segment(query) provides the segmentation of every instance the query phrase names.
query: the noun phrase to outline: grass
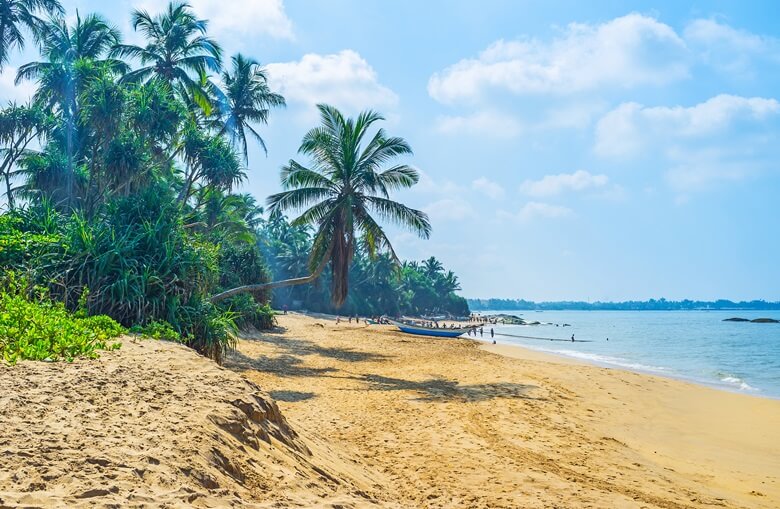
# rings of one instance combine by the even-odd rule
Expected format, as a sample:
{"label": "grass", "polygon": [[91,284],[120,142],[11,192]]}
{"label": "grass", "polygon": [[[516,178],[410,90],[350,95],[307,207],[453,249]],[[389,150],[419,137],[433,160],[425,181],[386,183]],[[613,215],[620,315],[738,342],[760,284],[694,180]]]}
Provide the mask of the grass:
{"label": "grass", "polygon": [[98,358],[97,350],[112,350],[120,347],[121,343],[115,340],[126,331],[122,326],[112,319],[104,315],[86,316],[82,313],[69,313],[61,303],[51,301],[42,296],[36,299],[31,299],[22,294],[3,290],[0,294],[0,360],[13,364],[21,360],[56,361],[61,360],[72,361],[77,358]]}

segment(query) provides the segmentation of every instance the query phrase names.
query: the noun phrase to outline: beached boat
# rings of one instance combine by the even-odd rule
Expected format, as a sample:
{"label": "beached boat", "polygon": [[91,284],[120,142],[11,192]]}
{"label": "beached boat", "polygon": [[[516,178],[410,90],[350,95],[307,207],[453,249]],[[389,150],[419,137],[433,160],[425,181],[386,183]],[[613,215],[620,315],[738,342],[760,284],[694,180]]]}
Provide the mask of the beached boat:
{"label": "beached boat", "polygon": [[387,319],[388,322],[397,327],[404,333],[428,336],[453,338],[468,333],[469,330],[476,328],[476,326],[470,326],[458,328],[438,328],[397,321],[398,320]]}

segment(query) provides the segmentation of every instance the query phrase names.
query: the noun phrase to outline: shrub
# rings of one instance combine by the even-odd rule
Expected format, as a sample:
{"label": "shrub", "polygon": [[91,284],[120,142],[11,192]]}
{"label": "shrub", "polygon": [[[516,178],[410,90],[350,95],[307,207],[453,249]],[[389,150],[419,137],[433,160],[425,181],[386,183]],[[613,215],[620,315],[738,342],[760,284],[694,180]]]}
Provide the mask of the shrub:
{"label": "shrub", "polygon": [[183,342],[180,333],[169,323],[165,321],[154,321],[142,326],[137,325],[130,328],[130,332],[137,334],[145,338],[176,342]]}
{"label": "shrub", "polygon": [[107,316],[78,317],[66,310],[63,304],[50,301],[43,295],[35,299],[28,298],[21,292],[8,287],[0,291],[0,358],[8,363],[13,364],[20,360],[43,360],[47,361],[64,360],[71,361],[78,357],[94,358],[98,357],[97,350],[108,350],[118,348],[121,343],[111,341],[125,332],[123,327]]}
{"label": "shrub", "polygon": [[235,323],[238,329],[247,329],[251,328],[260,329],[270,329],[276,325],[275,315],[271,307],[268,303],[262,304],[256,301],[252,295],[246,294],[240,294],[225,301],[219,305],[220,309],[226,309],[236,314]]}

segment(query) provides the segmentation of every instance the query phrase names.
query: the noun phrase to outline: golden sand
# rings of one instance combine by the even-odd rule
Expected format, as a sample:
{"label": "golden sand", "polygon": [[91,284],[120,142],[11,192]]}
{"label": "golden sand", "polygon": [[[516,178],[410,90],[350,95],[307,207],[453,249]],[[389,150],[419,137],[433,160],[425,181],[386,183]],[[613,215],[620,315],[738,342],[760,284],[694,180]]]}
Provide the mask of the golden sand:
{"label": "golden sand", "polygon": [[729,507],[780,508],[780,402],[724,392],[677,381],[579,364],[516,348],[486,345],[470,340],[444,340],[403,335],[386,326],[364,326],[292,314],[279,317],[279,330],[242,340],[223,368],[176,344],[126,339],[121,350],[102,353],[100,360],[69,363],[25,362],[13,367],[0,365],[0,507],[422,507],[439,508],[634,507],[638,508]]}
{"label": "golden sand", "polygon": [[388,326],[366,326],[293,315],[278,318],[283,332],[257,335],[254,339],[242,341],[227,366],[269,390],[294,428],[323,438],[342,455],[357,458],[350,472],[360,472],[378,482],[371,494],[378,502],[406,507],[738,507],[780,508],[780,401],[729,393],[670,379],[584,365],[514,347],[486,345],[467,340],[446,340],[402,335]]}

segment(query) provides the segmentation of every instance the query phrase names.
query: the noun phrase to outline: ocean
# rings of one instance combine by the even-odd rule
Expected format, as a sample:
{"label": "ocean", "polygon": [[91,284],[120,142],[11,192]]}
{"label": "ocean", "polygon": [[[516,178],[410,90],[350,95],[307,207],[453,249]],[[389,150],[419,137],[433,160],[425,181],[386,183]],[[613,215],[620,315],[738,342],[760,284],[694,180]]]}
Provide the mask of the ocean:
{"label": "ocean", "polygon": [[[685,380],[718,388],[772,398],[780,398],[780,324],[724,322],[724,318],[741,317],[750,319],[766,317],[780,319],[780,311],[513,311],[480,312],[484,315],[500,313],[517,315],[528,321],[537,321],[552,324],[530,326],[508,325],[494,325],[496,333],[562,339],[569,339],[573,333],[576,339],[589,342],[555,342],[496,335],[497,343],[518,346],[578,359],[601,366],[625,369]],[[484,339],[490,339],[486,329]]]}

